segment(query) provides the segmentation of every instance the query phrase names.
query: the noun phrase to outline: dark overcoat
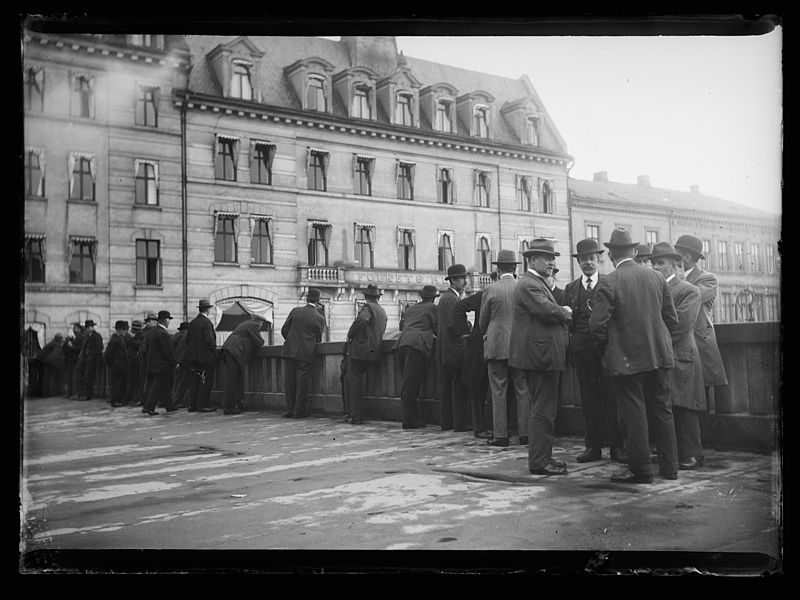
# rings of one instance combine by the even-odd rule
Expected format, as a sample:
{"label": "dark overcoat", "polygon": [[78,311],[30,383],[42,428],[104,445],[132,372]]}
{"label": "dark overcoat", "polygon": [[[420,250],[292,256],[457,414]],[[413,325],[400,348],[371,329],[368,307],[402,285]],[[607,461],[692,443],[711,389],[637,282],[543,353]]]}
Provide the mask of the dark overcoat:
{"label": "dark overcoat", "polygon": [[314,362],[316,351],[316,345],[322,341],[325,325],[325,319],[313,304],[307,304],[302,307],[296,307],[291,310],[281,329],[281,333],[285,340],[281,353],[282,357],[309,362]]}

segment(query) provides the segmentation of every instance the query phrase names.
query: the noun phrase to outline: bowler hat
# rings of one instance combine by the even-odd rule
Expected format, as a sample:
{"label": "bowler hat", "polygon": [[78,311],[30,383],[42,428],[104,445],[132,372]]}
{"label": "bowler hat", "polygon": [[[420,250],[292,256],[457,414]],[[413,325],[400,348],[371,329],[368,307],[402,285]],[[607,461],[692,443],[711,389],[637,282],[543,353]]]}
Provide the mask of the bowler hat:
{"label": "bowler hat", "polygon": [[492,260],[492,264],[520,264],[520,261],[515,260],[516,258],[516,253],[511,250],[502,249],[498,251],[497,260],[493,261]]}
{"label": "bowler hat", "polygon": [[382,294],[381,290],[377,286],[373,284],[369,284],[363,293],[365,297],[369,297],[376,298],[380,297]]}
{"label": "bowler hat", "polygon": [[604,245],[609,248],[630,248],[638,246],[639,242],[633,241],[630,231],[623,229],[616,229],[612,231],[610,242],[604,242]]}
{"label": "bowler hat", "polygon": [[154,313],[148,313],[146,317],[145,321],[157,320],[158,316]]}
{"label": "bowler hat", "polygon": [[198,306],[199,309],[211,308],[213,305],[208,299],[204,298],[199,301]]}
{"label": "bowler hat", "polygon": [[698,255],[700,259],[706,259],[702,253],[703,249],[703,241],[696,237],[688,234],[679,237],[675,244],[675,249],[684,249],[689,250]]}
{"label": "bowler hat", "polygon": [[134,331],[141,331],[143,327],[143,324],[141,320],[133,320],[131,326],[131,330]]}
{"label": "bowler hat", "polygon": [[95,326],[95,322],[93,320],[89,319],[90,320],[86,320],[84,324],[84,327],[93,327]]}
{"label": "bowler hat", "polygon": [[576,252],[570,256],[577,258],[581,256],[581,255],[597,253],[604,253],[604,249],[600,248],[597,240],[593,238],[587,238],[580,241],[576,244]]}
{"label": "bowler hat", "polygon": [[170,319],[172,319],[170,312],[165,310],[163,310],[158,312],[157,320]]}
{"label": "bowler hat", "polygon": [[307,295],[307,300],[310,302],[316,302],[320,297],[320,290],[312,287],[313,288],[309,288]]}
{"label": "bowler hat", "polygon": [[189,322],[181,322],[181,323],[178,329],[179,331],[184,330],[188,330],[189,326]]}
{"label": "bowler hat", "polygon": [[636,251],[636,259],[645,258],[650,258],[652,254],[650,247],[646,244],[638,244]]}
{"label": "bowler hat", "polygon": [[536,238],[530,242],[528,249],[523,252],[523,256],[527,258],[533,254],[539,253],[546,254],[553,256],[560,256],[560,254],[554,250],[554,245],[552,241],[544,238]]}
{"label": "bowler hat", "polygon": [[467,277],[467,273],[466,268],[463,264],[455,264],[447,268],[447,275],[444,280],[451,280],[458,277]]}
{"label": "bowler hat", "polygon": [[116,321],[115,326],[114,328],[117,329],[128,330],[129,328],[127,321],[123,320],[120,320]]}
{"label": "bowler hat", "polygon": [[682,256],[676,253],[672,245],[668,242],[662,242],[654,244],[652,253],[650,257],[652,261],[662,257],[672,258],[678,261],[682,260]]}
{"label": "bowler hat", "polygon": [[436,287],[432,285],[425,285],[419,293],[422,298],[434,298],[440,295]]}

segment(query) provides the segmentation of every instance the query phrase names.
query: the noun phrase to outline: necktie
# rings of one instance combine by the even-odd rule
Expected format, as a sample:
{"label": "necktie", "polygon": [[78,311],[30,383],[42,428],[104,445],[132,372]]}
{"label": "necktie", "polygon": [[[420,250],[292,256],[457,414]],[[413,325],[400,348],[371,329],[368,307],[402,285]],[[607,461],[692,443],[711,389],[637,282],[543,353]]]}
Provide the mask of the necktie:
{"label": "necktie", "polygon": [[592,282],[590,276],[587,280],[586,287],[587,291],[591,291],[592,289]]}

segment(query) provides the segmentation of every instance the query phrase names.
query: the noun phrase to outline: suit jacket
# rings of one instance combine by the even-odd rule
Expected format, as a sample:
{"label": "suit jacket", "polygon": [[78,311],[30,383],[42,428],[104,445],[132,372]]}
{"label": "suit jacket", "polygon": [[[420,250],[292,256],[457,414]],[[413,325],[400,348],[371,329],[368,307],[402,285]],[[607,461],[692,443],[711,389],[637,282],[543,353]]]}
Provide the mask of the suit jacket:
{"label": "suit jacket", "polygon": [[260,323],[249,319],[238,324],[225,341],[222,347],[222,351],[227,352],[244,369],[254,355],[256,350],[266,343],[260,333]]}
{"label": "suit jacket", "polygon": [[210,366],[215,364],[217,358],[216,337],[213,324],[207,316],[201,313],[196,316],[189,324],[189,328],[186,333],[186,353],[184,357],[187,364],[202,366]]}
{"label": "suit jacket", "polygon": [[470,332],[469,324],[463,311],[456,311],[456,305],[460,298],[450,288],[440,295],[437,309],[438,319],[437,345],[439,349],[437,354],[442,365],[446,366],[462,368],[466,343],[460,336]]}
{"label": "suit jacket", "polygon": [[[588,329],[588,322],[582,322],[583,316],[588,309],[585,305],[580,307],[582,297],[584,296],[593,303],[596,294],[598,282],[605,276],[598,272],[593,275],[594,284],[591,291],[584,290],[581,276],[570,282],[565,287],[561,301],[562,305],[571,307],[573,311],[573,320],[570,326],[570,346],[572,351],[585,352],[592,351],[596,352],[595,344],[591,338],[586,336],[590,335]],[[579,335],[574,334],[579,331]]]}
{"label": "suit jacket", "polygon": [[325,319],[311,303],[301,307],[296,307],[291,310],[281,329],[281,334],[285,339],[280,356],[313,363],[316,351],[316,344],[321,342],[325,326]]}
{"label": "suit jacket", "polygon": [[617,265],[617,269],[598,281],[590,322],[590,332],[596,346],[602,353],[602,363],[606,374],[610,376],[628,375],[663,368],[673,368],[674,360],[670,332],[678,326],[678,318],[668,284],[661,273],[649,268],[643,268],[631,259]]}
{"label": "suit jacket", "polygon": [[706,411],[706,400],[702,367],[699,352],[696,345],[694,333],[694,325],[701,307],[701,294],[696,286],[673,276],[669,284],[678,317],[678,326],[671,333],[676,366],[671,372],[671,397],[672,405],[699,411]]}
{"label": "suit jacket", "polygon": [[102,359],[103,353],[103,343],[102,336],[96,331],[92,331],[91,333],[85,336],[79,355],[79,359],[90,360],[98,360]]}
{"label": "suit jacket", "polygon": [[71,339],[69,338],[64,342],[63,349],[63,353],[66,360],[71,361],[77,361],[84,341],[86,336],[81,332]]}
{"label": "suit jacket", "polygon": [[129,365],[135,364],[137,362],[139,350],[143,335],[140,331],[138,334],[126,336],[125,342],[126,344],[128,360]]}
{"label": "suit jacket", "polygon": [[401,333],[393,349],[407,346],[419,351],[427,358],[433,358],[434,342],[438,328],[438,309],[434,303],[425,301],[416,303],[407,307],[400,319],[399,328]]}
{"label": "suit jacket", "polygon": [[119,335],[115,332],[111,337],[105,351],[104,357],[105,363],[111,370],[121,370],[127,368],[128,360],[128,351],[125,337]]}
{"label": "suit jacket", "polygon": [[382,340],[386,329],[387,317],[384,309],[378,302],[367,300],[352,324],[347,335],[348,345],[348,356],[355,360],[380,361]]}
{"label": "suit jacket", "polygon": [[484,358],[484,345],[483,332],[480,326],[481,307],[484,290],[478,291],[458,301],[455,306],[455,311],[458,316],[457,321],[466,320],[466,313],[474,312],[474,323],[466,341],[463,366],[464,382],[472,386],[480,386],[481,378],[487,373]]}
{"label": "suit jacket", "polygon": [[513,326],[514,292],[516,285],[516,280],[512,277],[500,277],[497,281],[485,289],[482,297],[479,322],[479,326],[484,335],[484,359],[489,360],[507,360],[509,356],[511,331]]}
{"label": "suit jacket", "polygon": [[695,338],[700,354],[704,377],[705,386],[726,385],[727,381],[725,370],[719,350],[713,325],[713,307],[716,299],[718,283],[714,274],[703,270],[698,265],[686,276],[686,281],[698,287],[701,294],[702,306],[694,327]]}
{"label": "suit jacket", "polygon": [[568,326],[571,318],[558,303],[544,280],[527,270],[517,281],[513,294],[514,307],[513,326],[511,331],[510,344],[509,367],[521,369],[543,371],[557,371],[564,370],[566,366],[566,345]]}
{"label": "suit jacket", "polygon": [[146,361],[148,373],[169,374],[173,372],[176,363],[174,355],[174,350],[171,341],[171,335],[162,326],[158,325],[151,330],[147,337],[147,350]]}

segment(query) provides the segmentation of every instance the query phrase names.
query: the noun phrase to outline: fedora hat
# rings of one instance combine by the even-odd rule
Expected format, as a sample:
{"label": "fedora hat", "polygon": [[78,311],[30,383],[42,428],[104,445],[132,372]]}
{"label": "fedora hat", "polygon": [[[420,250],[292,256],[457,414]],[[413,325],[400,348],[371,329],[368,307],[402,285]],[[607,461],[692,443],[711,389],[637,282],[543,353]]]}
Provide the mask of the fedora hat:
{"label": "fedora hat", "polygon": [[463,264],[455,264],[447,268],[447,275],[444,280],[451,280],[458,277],[467,277],[467,273],[466,268]]}
{"label": "fedora hat", "polygon": [[636,251],[636,259],[645,258],[650,258],[652,254],[650,247],[646,244],[638,244]]}
{"label": "fedora hat", "polygon": [[119,320],[115,322],[114,330],[115,329],[117,329],[128,330],[129,328],[127,321],[123,320]]}
{"label": "fedora hat", "polygon": [[533,254],[538,253],[547,254],[553,256],[560,256],[560,254],[554,250],[554,245],[552,241],[544,238],[536,238],[530,242],[528,249],[523,252],[523,257],[527,258]]}
{"label": "fedora hat", "polygon": [[93,320],[89,319],[85,321],[84,326],[85,327],[93,327],[95,326],[95,322]]}
{"label": "fedora hat", "polygon": [[146,317],[145,322],[158,319],[157,315],[154,313],[148,313]]}
{"label": "fedora hat", "polygon": [[593,238],[589,238],[579,241],[576,245],[576,252],[570,256],[577,258],[582,255],[597,253],[604,253],[605,250],[599,246],[598,242]]}
{"label": "fedora hat", "polygon": [[377,298],[381,296],[382,292],[377,286],[373,284],[369,284],[363,292],[365,297]]}
{"label": "fedora hat", "polygon": [[320,290],[312,287],[308,289],[307,296],[307,301],[312,302],[317,302],[320,298]]}
{"label": "fedora hat", "polygon": [[612,231],[610,242],[604,242],[604,245],[609,248],[631,248],[639,245],[639,242],[633,241],[632,236],[630,231],[622,229],[616,229]]}
{"label": "fedora hat", "polygon": [[179,331],[184,330],[188,330],[190,325],[189,322],[181,322],[178,329]]}
{"label": "fedora hat", "polygon": [[706,259],[702,253],[703,249],[703,241],[696,237],[691,235],[681,235],[675,243],[675,249],[685,249],[693,252],[698,255],[700,259]]}
{"label": "fedora hat", "polygon": [[426,285],[420,290],[419,295],[423,298],[427,299],[428,298],[434,298],[440,295],[436,287],[432,285]]}
{"label": "fedora hat", "polygon": [[654,244],[650,259],[654,261],[659,258],[664,257],[671,258],[679,261],[683,259],[682,255],[676,253],[672,245],[668,242],[662,242]]}
{"label": "fedora hat", "polygon": [[497,260],[491,262],[491,264],[520,264],[520,261],[516,261],[516,253],[511,250],[502,249],[498,251]]}
{"label": "fedora hat", "polygon": [[157,320],[170,319],[172,319],[170,312],[165,310],[163,310],[158,312]]}
{"label": "fedora hat", "polygon": [[200,309],[210,308],[214,305],[206,298],[204,298],[199,300],[198,307]]}
{"label": "fedora hat", "polygon": [[134,331],[141,331],[143,327],[143,324],[141,320],[133,320],[131,324],[131,330]]}

